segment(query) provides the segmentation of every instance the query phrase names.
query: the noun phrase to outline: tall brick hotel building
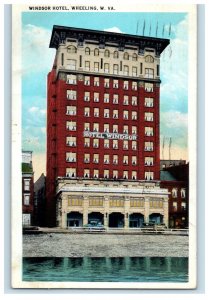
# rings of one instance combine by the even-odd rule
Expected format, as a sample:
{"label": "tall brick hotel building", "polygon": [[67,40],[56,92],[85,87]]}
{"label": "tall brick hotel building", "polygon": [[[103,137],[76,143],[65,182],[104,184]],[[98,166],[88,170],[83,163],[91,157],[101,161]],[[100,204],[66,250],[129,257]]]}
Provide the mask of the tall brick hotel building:
{"label": "tall brick hotel building", "polygon": [[47,199],[48,225],[64,228],[71,226],[83,226],[92,221],[98,222],[110,227],[141,227],[142,223],[151,221],[168,224],[168,193],[166,189],[160,188],[160,146],[159,139],[160,71],[160,55],[170,42],[166,39],[156,38],[83,29],[59,26],[54,26],[51,35],[50,47],[56,49],[56,54],[52,70],[48,75],[47,124],[47,179],[46,183]]}

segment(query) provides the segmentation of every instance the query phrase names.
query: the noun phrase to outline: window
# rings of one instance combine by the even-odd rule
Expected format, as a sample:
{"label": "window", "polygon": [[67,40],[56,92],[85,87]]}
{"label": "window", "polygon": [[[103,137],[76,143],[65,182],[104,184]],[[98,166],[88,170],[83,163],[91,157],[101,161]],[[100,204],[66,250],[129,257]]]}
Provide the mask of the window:
{"label": "window", "polygon": [[30,191],[30,179],[24,179],[24,191]]}
{"label": "window", "polygon": [[140,63],[140,74],[144,73],[143,72],[143,63]]}
{"label": "window", "polygon": [[99,108],[94,108],[94,117],[99,117]]}
{"label": "window", "polygon": [[136,111],[132,111],[132,120],[137,120],[137,112]]}
{"label": "window", "polygon": [[145,121],[153,121],[153,113],[149,112],[145,112]]}
{"label": "window", "polygon": [[114,79],[113,82],[113,88],[118,88],[118,80]]}
{"label": "window", "polygon": [[24,194],[24,205],[25,205],[29,206],[30,204],[30,194]]}
{"label": "window", "polygon": [[129,67],[126,65],[124,65],[124,69],[123,74],[124,75],[128,76],[129,74]]}
{"label": "window", "polygon": [[132,57],[132,61],[137,61],[137,54],[135,53],[133,53]]}
{"label": "window", "polygon": [[99,77],[94,77],[94,86],[99,86]]}
{"label": "window", "polygon": [[94,92],[94,102],[99,102],[99,93]]}
{"label": "window", "polygon": [[108,139],[104,139],[104,148],[109,149],[109,140]]}
{"label": "window", "polygon": [[30,214],[23,214],[23,218],[22,219],[23,225],[25,225],[30,226],[31,224],[31,218]]}
{"label": "window", "polygon": [[183,188],[181,190],[181,198],[185,198],[186,196],[186,190],[187,189]]}
{"label": "window", "polygon": [[177,211],[177,202],[174,201],[173,204],[173,211]]}
{"label": "window", "polygon": [[132,180],[136,180],[137,178],[137,172],[136,171],[132,171]]}
{"label": "window", "polygon": [[95,178],[99,178],[99,170],[94,170],[93,173],[93,177]]}
{"label": "window", "polygon": [[148,92],[153,92],[153,83],[147,83],[146,81],[145,86],[145,91]]}
{"label": "window", "polygon": [[70,54],[77,53],[77,48],[75,46],[71,45],[67,47],[67,53],[72,53]]}
{"label": "window", "polygon": [[132,156],[132,165],[136,165],[137,163],[137,157],[136,156]]}
{"label": "window", "polygon": [[118,133],[118,125],[113,125],[113,133]]}
{"label": "window", "polygon": [[96,48],[94,50],[94,56],[99,56],[99,50],[100,49]]}
{"label": "window", "polygon": [[136,78],[137,74],[137,67],[132,67],[132,76],[135,76]]}
{"label": "window", "polygon": [[109,118],[109,109],[104,109],[104,116],[105,118]]}
{"label": "window", "polygon": [[66,154],[66,161],[69,162],[76,162],[76,153],[68,152]]}
{"label": "window", "polygon": [[128,125],[124,125],[123,128],[123,132],[124,134],[128,134]]}
{"label": "window", "polygon": [[67,99],[70,100],[76,100],[77,96],[77,92],[73,90],[67,90]]}
{"label": "window", "polygon": [[153,142],[145,142],[145,149],[143,150],[148,151],[153,151]]}
{"label": "window", "polygon": [[133,106],[137,106],[137,97],[136,96],[132,96],[132,104]]}
{"label": "window", "polygon": [[76,122],[74,121],[67,121],[66,124],[66,129],[69,130],[76,131]]}
{"label": "window", "polygon": [[[110,199],[109,204],[110,207],[124,207],[124,200],[123,200],[119,198],[118,199],[115,197],[112,199]],[[117,199],[114,199],[115,198]]]}
{"label": "window", "polygon": [[153,157],[145,157],[145,165],[148,166],[152,166],[153,164]]}
{"label": "window", "polygon": [[137,133],[137,127],[136,126],[132,126],[132,134],[136,135]]}
{"label": "window", "polygon": [[137,150],[137,142],[136,141],[132,141],[132,150]]}
{"label": "window", "polygon": [[134,198],[130,199],[130,207],[144,207],[144,199],[143,198],[135,199],[137,198]]}
{"label": "window", "polygon": [[150,200],[150,208],[163,208],[163,200]]}
{"label": "window", "polygon": [[99,139],[93,139],[93,148],[98,148],[99,146]]}
{"label": "window", "polygon": [[66,83],[69,84],[74,84],[74,86],[77,82],[77,78],[76,75],[70,74],[68,74],[67,77]]}
{"label": "window", "polygon": [[113,58],[118,58],[119,56],[119,55],[118,51],[114,51],[113,56]]}
{"label": "window", "polygon": [[103,197],[91,197],[89,200],[89,206],[103,206]]}
{"label": "window", "polygon": [[95,163],[99,163],[99,154],[94,154],[93,157],[93,162]]}
{"label": "window", "polygon": [[85,153],[84,156],[84,161],[87,165],[90,161],[90,154],[89,153]]}
{"label": "window", "polygon": [[73,199],[69,196],[68,197],[68,206],[83,206],[83,202],[82,198],[77,196]]}
{"label": "window", "polygon": [[132,84],[132,90],[137,90],[137,82],[133,81]]}
{"label": "window", "polygon": [[129,55],[126,51],[123,56],[124,61],[125,60],[129,60]]}
{"label": "window", "polygon": [[61,53],[61,64],[63,67],[64,63],[64,53]]}
{"label": "window", "polygon": [[89,86],[90,84],[90,76],[85,76],[84,79],[84,85]]}
{"label": "window", "polygon": [[85,107],[84,110],[84,115],[85,117],[89,117],[90,115],[90,108],[89,107]]}
{"label": "window", "polygon": [[118,179],[118,171],[117,170],[113,170],[113,179]]}
{"label": "window", "polygon": [[84,147],[90,147],[90,138],[85,138],[84,141]]}
{"label": "window", "polygon": [[104,95],[104,103],[109,103],[109,95],[110,94],[106,93]]}
{"label": "window", "polygon": [[154,103],[154,99],[152,98],[145,98],[145,107],[151,107],[155,106],[153,105]]}
{"label": "window", "polygon": [[90,55],[90,48],[88,47],[85,48],[85,53],[86,55]]}
{"label": "window", "polygon": [[186,209],[186,202],[181,202],[181,208],[184,212]]}
{"label": "window", "polygon": [[145,68],[145,78],[154,78],[154,69],[149,68]]}
{"label": "window", "polygon": [[69,70],[76,70],[76,60],[71,59],[67,59],[67,63],[66,68]]}
{"label": "window", "polygon": [[126,111],[123,111],[123,119],[126,119],[127,121],[128,117],[128,111],[124,110]]}
{"label": "window", "polygon": [[99,62],[94,62],[94,70],[95,72],[99,72]]}
{"label": "window", "polygon": [[128,105],[129,103],[129,99],[127,95],[124,95],[123,103],[124,105]]}
{"label": "window", "polygon": [[145,180],[153,180],[154,178],[154,173],[149,171],[150,172],[145,172]]}
{"label": "window", "polygon": [[76,137],[70,136],[72,137],[67,137],[66,139],[66,143],[68,146],[75,147],[76,145]]}
{"label": "window", "polygon": [[76,168],[66,168],[66,177],[75,178],[76,176]]}
{"label": "window", "polygon": [[85,91],[84,94],[84,101],[89,102],[90,100],[90,92]]}
{"label": "window", "polygon": [[145,62],[149,63],[153,63],[154,62],[154,58],[150,55],[147,55],[145,58]]}
{"label": "window", "polygon": [[123,171],[123,179],[128,179],[128,171]]}
{"label": "window", "polygon": [[90,61],[85,61],[85,69],[86,71],[90,71]]}
{"label": "window", "polygon": [[90,131],[90,123],[84,123],[84,131]]}
{"label": "window", "polygon": [[113,104],[118,104],[118,94],[114,94],[113,97]]}
{"label": "window", "polygon": [[116,165],[118,164],[118,155],[113,155],[113,164]]}
{"label": "window", "polygon": [[104,66],[104,71],[105,73],[109,73],[109,63],[105,63]]}
{"label": "window", "polygon": [[110,55],[110,51],[106,49],[104,52],[104,57],[109,57]]}
{"label": "window", "polygon": [[84,169],[84,178],[89,178],[90,176],[90,170],[88,169]]}
{"label": "window", "polygon": [[109,159],[109,155],[105,154],[107,155],[104,155],[104,164],[109,164],[110,163]]}
{"label": "window", "polygon": [[66,114],[69,115],[73,116],[76,115],[76,106],[67,106],[66,109]]}
{"label": "window", "polygon": [[129,141],[125,140],[123,142],[123,150],[128,150],[128,142]]}
{"label": "window", "polygon": [[114,64],[113,67],[113,74],[119,74],[119,65],[118,64]]}
{"label": "window", "polygon": [[153,136],[153,127],[145,127],[145,136]]}
{"label": "window", "polygon": [[127,90],[128,90],[128,81],[124,81],[123,88]]}
{"label": "window", "polygon": [[118,110],[113,110],[113,117],[114,119],[118,119]]}
{"label": "window", "polygon": [[104,124],[104,131],[105,133],[109,133],[109,124]]}
{"label": "window", "polygon": [[104,178],[107,179],[109,178],[109,170],[104,170]]}
{"label": "window", "polygon": [[110,83],[110,79],[109,78],[105,78],[104,81],[104,86],[105,88],[109,88]]}
{"label": "window", "polygon": [[113,149],[118,149],[118,140],[113,140]]}
{"label": "window", "polygon": [[124,165],[128,165],[128,156],[126,155],[124,156],[123,157],[123,163]]}
{"label": "window", "polygon": [[177,188],[173,188],[172,191],[172,196],[173,198],[177,198]]}
{"label": "window", "polygon": [[93,131],[95,132],[99,132],[99,123],[93,123]]}

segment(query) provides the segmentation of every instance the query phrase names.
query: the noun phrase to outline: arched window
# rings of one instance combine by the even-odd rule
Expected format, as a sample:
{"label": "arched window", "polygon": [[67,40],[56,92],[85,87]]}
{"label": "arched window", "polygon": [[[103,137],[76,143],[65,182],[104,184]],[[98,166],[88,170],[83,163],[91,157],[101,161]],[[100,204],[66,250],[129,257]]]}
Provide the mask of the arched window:
{"label": "arched window", "polygon": [[185,188],[182,188],[181,191],[181,198],[185,198],[186,196],[186,192]]}
{"label": "arched window", "polygon": [[118,58],[119,56],[118,51],[114,51],[113,56],[113,58]]}
{"label": "arched window", "polygon": [[86,55],[90,55],[90,48],[88,47],[85,48],[85,53]]}
{"label": "arched window", "polygon": [[109,57],[110,55],[110,51],[106,49],[104,53],[105,58],[106,57]]}
{"label": "arched window", "polygon": [[76,47],[71,45],[72,46],[68,46],[67,48],[67,52],[70,53],[77,53],[77,48]]}
{"label": "arched window", "polygon": [[94,50],[94,56],[99,56],[99,50],[100,49],[96,48]]}
{"label": "arched window", "polygon": [[173,198],[177,198],[177,188],[173,188],[172,191],[172,196]]}
{"label": "arched window", "polygon": [[147,55],[145,58],[145,62],[152,63],[154,62],[154,58],[150,55]]}
{"label": "arched window", "polygon": [[123,57],[125,60],[129,60],[129,54],[126,52],[125,52]]}
{"label": "arched window", "polygon": [[132,56],[132,61],[137,61],[137,54],[135,52]]}

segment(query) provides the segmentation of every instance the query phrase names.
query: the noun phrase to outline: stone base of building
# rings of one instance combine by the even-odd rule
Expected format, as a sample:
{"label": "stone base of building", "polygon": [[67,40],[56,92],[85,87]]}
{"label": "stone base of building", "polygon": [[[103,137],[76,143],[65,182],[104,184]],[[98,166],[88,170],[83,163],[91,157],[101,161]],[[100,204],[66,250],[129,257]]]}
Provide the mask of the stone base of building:
{"label": "stone base of building", "polygon": [[57,226],[61,228],[74,227],[81,227],[86,226],[89,224],[102,225],[106,227],[120,228],[138,227],[142,227],[144,223],[148,223],[151,222],[157,224],[165,224],[168,228],[168,190],[160,188],[159,182],[147,181],[124,181],[85,179],[81,179],[57,178],[57,211],[56,218]]}

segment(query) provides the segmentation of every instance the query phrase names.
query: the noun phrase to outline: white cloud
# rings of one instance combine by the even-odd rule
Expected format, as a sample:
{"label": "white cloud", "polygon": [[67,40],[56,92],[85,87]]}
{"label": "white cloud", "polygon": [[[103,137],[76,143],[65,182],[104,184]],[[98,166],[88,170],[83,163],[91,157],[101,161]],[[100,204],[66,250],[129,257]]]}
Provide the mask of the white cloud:
{"label": "white cloud", "polygon": [[104,31],[118,33],[122,33],[122,31],[117,27],[110,27],[112,28],[104,29]]}
{"label": "white cloud", "polygon": [[51,35],[51,31],[40,27],[28,24],[23,27],[22,57],[23,65],[22,63],[23,69],[23,73],[25,74],[29,73],[40,72],[44,70],[48,71],[50,66],[52,66],[54,55],[54,49],[49,49],[49,43]]}
{"label": "white cloud", "polygon": [[187,129],[188,121],[188,114],[186,113],[182,113],[178,111],[167,111],[169,112],[165,112],[161,113],[161,122],[163,125],[163,126],[168,128],[173,129],[181,128],[183,130]]}
{"label": "white cloud", "polygon": [[41,109],[40,112],[41,114],[45,115],[46,113],[46,109]]}
{"label": "white cloud", "polygon": [[29,107],[29,112],[33,113],[38,111],[39,109],[39,108],[34,106],[30,108]]}
{"label": "white cloud", "polygon": [[40,128],[42,133],[45,134],[46,134],[46,127],[42,127]]}

